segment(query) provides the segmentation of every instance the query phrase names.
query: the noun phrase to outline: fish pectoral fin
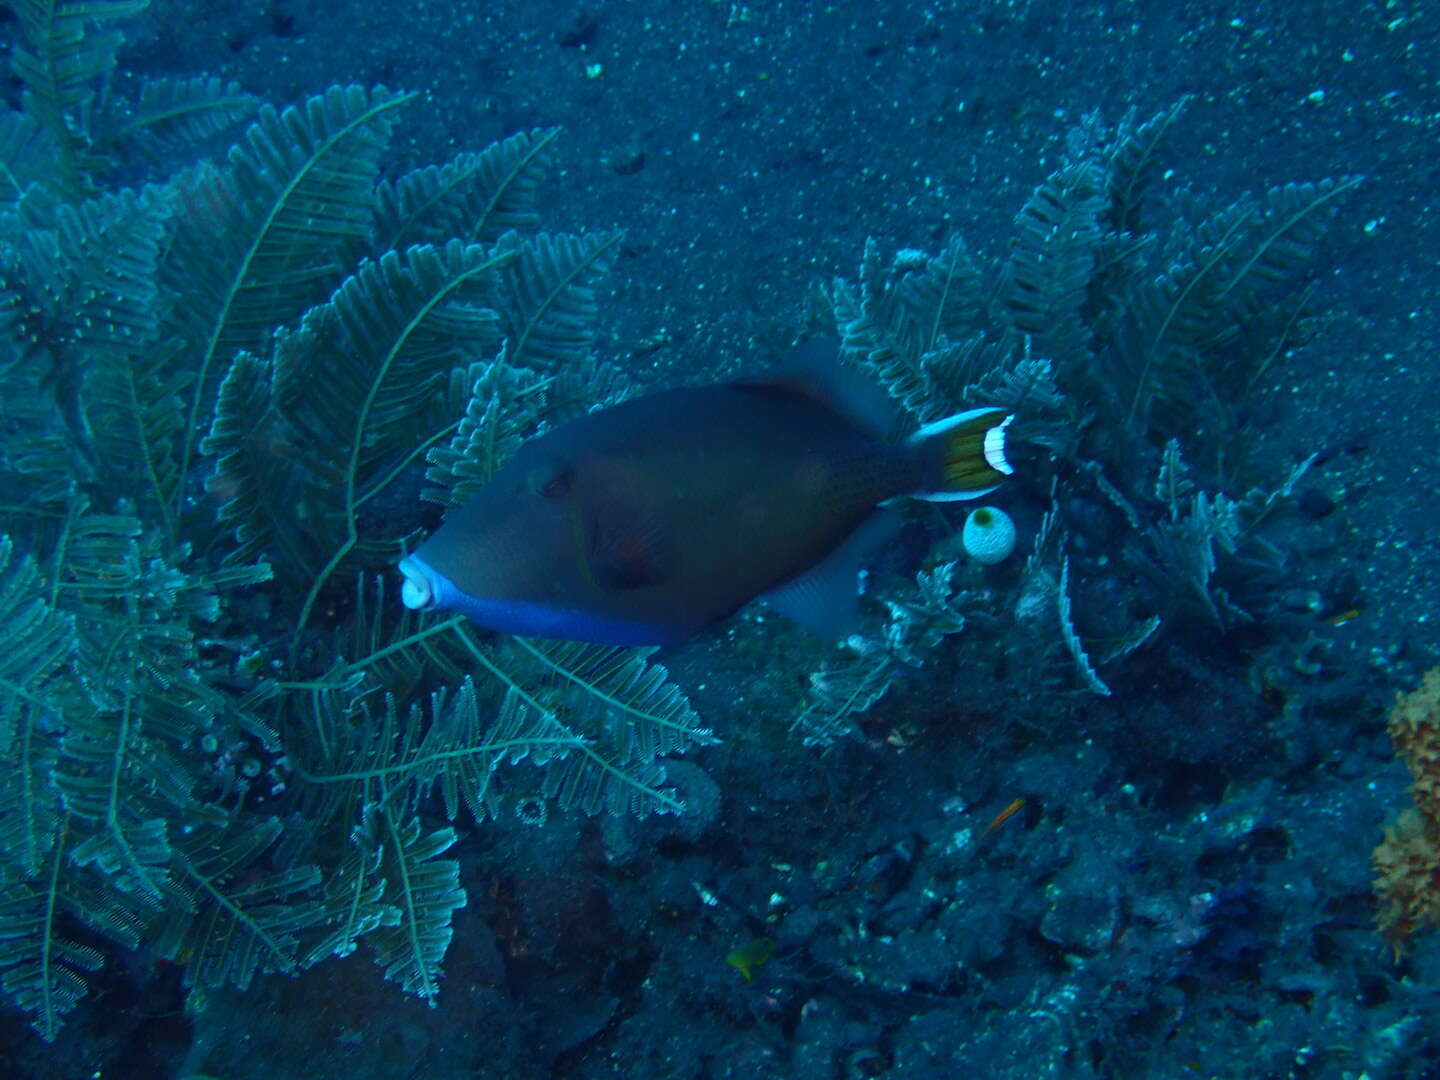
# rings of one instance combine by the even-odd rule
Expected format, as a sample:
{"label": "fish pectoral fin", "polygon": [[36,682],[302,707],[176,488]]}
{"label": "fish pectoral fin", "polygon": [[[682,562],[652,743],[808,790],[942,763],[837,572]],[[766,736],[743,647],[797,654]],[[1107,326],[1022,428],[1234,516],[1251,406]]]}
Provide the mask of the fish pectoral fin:
{"label": "fish pectoral fin", "polygon": [[833,551],[817,565],[760,596],[768,605],[787,617],[827,638],[842,638],[853,631],[857,620],[860,573],[868,556],[878,548],[892,541],[898,532],[901,522],[895,513],[881,509],[873,513]]}
{"label": "fish pectoral fin", "polygon": [[596,517],[589,546],[589,567],[593,579],[603,587],[615,589],[633,589],[661,584],[671,576],[675,563],[674,548],[670,533],[656,515],[638,512],[612,513]]}

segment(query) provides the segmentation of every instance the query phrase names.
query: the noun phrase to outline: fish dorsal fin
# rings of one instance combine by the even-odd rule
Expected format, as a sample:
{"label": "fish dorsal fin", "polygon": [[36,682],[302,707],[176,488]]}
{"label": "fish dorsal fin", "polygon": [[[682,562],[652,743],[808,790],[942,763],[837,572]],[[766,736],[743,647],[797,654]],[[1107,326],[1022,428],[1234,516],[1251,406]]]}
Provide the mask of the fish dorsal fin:
{"label": "fish dorsal fin", "polygon": [[897,411],[894,404],[882,389],[864,375],[841,365],[839,358],[839,343],[833,339],[814,339],[796,347],[782,363],[770,372],[738,380],[733,385],[744,387],[780,389],[820,401],[872,436],[882,439],[888,435],[897,422]]}
{"label": "fish dorsal fin", "polygon": [[761,597],[767,604],[787,617],[825,637],[842,638],[853,631],[857,620],[860,573],[868,556],[874,551],[892,541],[898,532],[901,522],[897,514],[883,509],[874,512],[832,552],[816,566],[766,593]]}

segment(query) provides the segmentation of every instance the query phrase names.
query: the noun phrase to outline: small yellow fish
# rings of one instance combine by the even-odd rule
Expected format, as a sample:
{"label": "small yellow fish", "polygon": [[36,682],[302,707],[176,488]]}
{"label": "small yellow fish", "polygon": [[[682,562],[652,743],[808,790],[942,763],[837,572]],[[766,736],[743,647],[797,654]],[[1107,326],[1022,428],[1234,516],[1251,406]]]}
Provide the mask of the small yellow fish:
{"label": "small yellow fish", "polygon": [[726,957],[726,963],[737,969],[746,981],[753,979],[753,969],[762,965],[772,957],[774,950],[774,940],[767,937],[757,939],[748,944],[729,953]]}

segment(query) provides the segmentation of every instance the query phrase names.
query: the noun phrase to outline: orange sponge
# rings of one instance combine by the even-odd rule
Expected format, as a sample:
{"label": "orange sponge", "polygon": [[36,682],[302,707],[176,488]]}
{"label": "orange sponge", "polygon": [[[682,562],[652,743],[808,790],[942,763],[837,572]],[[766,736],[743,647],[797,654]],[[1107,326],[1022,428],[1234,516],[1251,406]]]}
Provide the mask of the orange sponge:
{"label": "orange sponge", "polygon": [[1371,857],[1376,870],[1377,924],[1398,955],[1404,951],[1407,939],[1417,932],[1440,924],[1440,667],[1427,672],[1419,689],[1399,697],[1389,716],[1388,729],[1398,756],[1406,763],[1414,779],[1410,789],[1415,804],[1386,829],[1386,835]]}

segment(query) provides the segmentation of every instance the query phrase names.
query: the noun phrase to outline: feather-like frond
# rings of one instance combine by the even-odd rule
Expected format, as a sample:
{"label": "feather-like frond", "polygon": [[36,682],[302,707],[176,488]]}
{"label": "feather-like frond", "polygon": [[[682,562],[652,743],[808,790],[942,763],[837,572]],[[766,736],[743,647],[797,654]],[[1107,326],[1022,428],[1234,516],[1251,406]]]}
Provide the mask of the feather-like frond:
{"label": "feather-like frond", "polygon": [[[439,780],[448,807],[454,810],[457,790],[474,813],[483,809],[483,798],[465,794],[467,790],[489,797],[488,777],[473,774],[463,759],[472,756],[491,767],[525,758],[543,766],[543,796],[588,813],[638,814],[681,809],[677,800],[665,790],[662,756],[714,741],[663,667],[646,661],[651,650],[619,649],[565,642],[506,638],[496,643],[485,639],[461,618],[417,621],[408,614],[396,622],[389,644],[352,662],[351,669],[385,673],[404,661],[408,680],[419,664],[431,669],[435,681],[462,682],[469,676],[496,689],[491,694],[474,697],[478,720],[469,720],[471,706],[464,694],[456,697],[452,716],[433,701],[429,749],[386,750],[368,741],[363,760],[389,760],[387,776],[411,775],[427,783]],[[487,723],[508,733],[462,751],[434,749],[433,737],[472,739]],[[436,758],[455,761],[460,770],[454,781],[406,764],[412,751],[416,762]],[[400,729],[397,719],[367,725],[379,743],[395,737],[384,733]],[[336,768],[336,775],[368,777],[378,766]],[[322,741],[342,748],[353,734]]]}
{"label": "feather-like frond", "polygon": [[97,461],[93,421],[87,414],[86,383],[91,367],[126,361],[131,354],[150,345],[157,333],[158,305],[155,271],[169,211],[165,198],[154,189],[139,194],[128,192],[58,207],[52,228],[28,227],[16,237],[13,252],[3,267],[3,287],[19,301],[11,333],[24,342],[28,362],[44,368],[44,380],[66,425],[77,455],[89,464]]}
{"label": "feather-like frond", "polygon": [[875,333],[911,361],[959,336],[972,332],[980,323],[985,306],[980,274],[960,235],[952,234],[939,254],[932,256],[910,248],[896,253],[888,268],[882,261],[875,241],[868,239],[861,269],[860,298]]}
{"label": "feather-like frond", "polygon": [[442,244],[452,238],[489,245],[509,230],[531,231],[540,223],[535,208],[537,188],[548,170],[560,129],[554,127],[518,133],[495,143],[478,153],[463,153],[444,165],[419,168],[394,181],[383,181],[378,188],[377,247],[383,250],[419,243]]}
{"label": "feather-like frond", "polygon": [[57,585],[76,621],[79,678],[89,706],[71,705],[52,781],[74,820],[81,853],[132,890],[159,897],[167,886],[164,818],[178,815],[187,822],[216,821],[225,816],[199,794],[199,762],[191,750],[220,714],[233,709],[198,650],[197,629],[219,616],[219,592],[268,578],[267,567],[238,567],[212,573],[182,570],[185,549],[167,558],[134,518],[81,512],[66,530]]}
{"label": "feather-like frond", "polygon": [[597,321],[596,289],[599,279],[607,272],[623,234],[618,232],[571,235],[542,233],[528,238],[513,230],[500,237],[493,249],[496,254],[515,254],[502,273],[499,309],[502,330],[507,342],[506,359],[509,363],[551,372],[585,360],[593,346]]}
{"label": "feather-like frond", "polygon": [[[30,526],[62,515],[86,463],[79,458],[69,425],[57,405],[56,396],[61,390],[54,380],[52,366],[34,338],[27,272],[20,254],[6,243],[0,243],[0,376],[6,391],[0,398],[0,474],[8,491],[7,519],[24,520]],[[21,237],[26,238],[35,230],[24,230]]]}
{"label": "feather-like frond", "polygon": [[323,559],[295,511],[301,500],[302,476],[289,450],[291,443],[287,424],[274,408],[273,363],[248,352],[240,352],[232,362],[217,396],[214,422],[201,448],[215,463],[205,487],[220,503],[217,513],[219,524],[233,531],[234,542],[225,559],[241,565],[263,557],[272,558],[283,574],[313,576]]}
{"label": "feather-like frond", "polygon": [[[273,330],[289,323],[335,288],[348,261],[368,245],[373,216],[375,182],[397,109],[410,95],[352,87],[334,87],[299,107],[278,111],[266,105],[229,157],[227,169],[203,168],[180,180],[178,225],[161,280],[168,291],[187,298],[175,311],[175,330],[189,345],[195,377],[187,395],[187,430],[201,434],[209,427],[219,383],[231,358],[241,349],[260,353]],[[182,452],[182,475],[188,471],[195,435]]]}
{"label": "feather-like frond", "polygon": [[54,163],[56,150],[52,138],[36,119],[22,112],[8,111],[0,115],[0,206],[9,211],[24,211],[27,202],[34,203],[37,195],[41,204],[54,204],[62,194],[57,190]]}
{"label": "feather-like frond", "polygon": [[1155,488],[1155,497],[1166,510],[1171,521],[1177,521],[1182,514],[1185,503],[1195,493],[1195,485],[1188,467],[1181,456],[1179,441],[1172,438],[1165,446]]}
{"label": "feather-like frond", "polygon": [[216,421],[202,449],[219,458],[210,490],[227,495],[220,520],[237,531],[239,558],[269,551],[287,580],[310,593],[306,609],[353,552],[370,562],[396,557],[406,536],[384,515],[369,512],[407,472],[417,470],[427,451],[452,436],[469,389],[460,373],[479,369],[475,357],[500,347],[491,301],[497,267],[507,258],[455,240],[442,249],[420,246],[362,263],[326,303],[310,310],[296,330],[276,335],[273,364],[242,353],[232,366],[217,401]]}
{"label": "feather-like frond", "polygon": [[[166,169],[252,112],[252,98],[215,79],[147,85],[132,108],[96,91],[114,56],[102,40],[50,36],[76,57],[70,75],[50,83],[51,125],[30,118],[0,127],[0,206],[0,363],[9,393],[0,407],[0,474],[16,543],[0,542],[0,629],[12,639],[0,667],[0,760],[11,780],[0,799],[0,965],[5,990],[50,1038],[103,957],[74,935],[176,961],[190,985],[246,987],[260,972],[290,972],[370,940],[389,978],[433,1001],[460,891],[457,863],[441,857],[455,833],[424,826],[416,808],[425,801],[484,820],[544,793],[588,811],[675,808],[659,758],[706,738],[682,694],[644,656],[511,650],[459,623],[424,624],[356,571],[399,552],[415,516],[404,517],[429,453],[433,483],[457,499],[546,421],[584,408],[622,383],[593,359],[597,281],[618,248],[618,235],[535,236],[535,194],[557,133],[537,130],[376,191],[381,156],[402,95],[338,87],[291,110],[262,109],[221,167],[201,165],[159,187],[75,201],[103,177],[101,147],[146,154]],[[31,31],[51,15],[68,35],[130,8],[30,3]],[[253,623],[286,618],[271,608],[304,595],[287,667],[269,653]],[[269,578],[265,557],[281,563],[284,581],[243,611],[224,603],[227,591]],[[233,539],[196,511],[197,451],[217,459],[206,484]],[[436,240],[375,255],[378,234]],[[321,593],[344,606],[357,628],[342,634]],[[50,184],[55,161],[70,154],[66,184]]]}
{"label": "feather-like frond", "polygon": [[1018,217],[1005,278],[1005,302],[1013,327],[1032,338],[1035,354],[1052,359],[1061,370],[1085,363],[1090,354],[1091,329],[1086,314],[1100,233],[1100,218],[1105,208],[1106,173],[1095,160],[1083,159],[1070,163],[1051,175],[1035,192]]}
{"label": "feather-like frond", "polygon": [[931,376],[934,365],[946,366],[965,339],[974,340],[984,321],[985,304],[980,273],[959,235],[952,235],[938,256],[911,250],[898,252],[887,267],[874,240],[867,239],[858,282],[854,285],[838,279],[827,294],[841,338],[841,352],[847,361],[869,372],[906,411],[922,422],[938,417],[947,409]]}
{"label": "feather-like frond", "polygon": [[116,154],[132,161],[138,154],[155,161],[187,160],[252,117],[261,106],[258,98],[242,90],[238,84],[210,76],[199,76],[191,78],[146,80],[141,86],[138,102],[122,107],[110,96],[95,123],[97,141]]}
{"label": "feather-like frond", "polygon": [[[167,866],[171,857],[165,819],[154,815],[158,802],[147,798],[130,798],[129,784],[151,768],[137,760],[143,751],[142,720],[129,700],[114,714],[96,711],[75,719],[62,745],[62,758],[52,778],[67,810],[92,832],[79,841],[71,857],[80,865],[94,864],[126,893],[142,892],[158,901],[168,883]],[[184,806],[191,801],[192,776],[168,752],[172,759],[160,768],[171,780],[165,793],[177,798],[161,800]]]}
{"label": "feather-like frond", "polygon": [[505,690],[498,700],[479,701],[473,680],[466,679],[456,693],[447,697],[439,690],[431,698],[432,723],[418,752],[415,780],[425,788],[439,790],[449,819],[454,821],[462,803],[477,823],[499,816],[499,804],[492,783],[503,765],[524,761],[535,767],[545,767],[560,758],[584,751],[586,742],[558,720],[555,713],[537,708],[535,701],[514,688]]}
{"label": "feather-like frond", "polygon": [[658,812],[679,812],[684,807],[664,786],[663,755],[681,752],[691,746],[715,741],[663,667],[646,661],[652,649],[620,649],[569,642],[511,638],[502,647],[500,664],[517,672],[529,671],[544,700],[553,700],[565,708],[566,726],[584,738],[583,747],[545,769],[544,791],[564,808],[577,808],[588,814],[640,815]]}
{"label": "feather-like frond", "polygon": [[1108,190],[1109,204],[1106,214],[1106,226],[1113,232],[1136,233],[1140,231],[1144,200],[1153,177],[1158,152],[1165,138],[1190,100],[1188,94],[1142,123],[1137,123],[1133,109],[1117,125],[1113,138],[1105,148],[1104,157],[1108,172]]}
{"label": "feather-like frond", "polygon": [[55,843],[47,861],[44,876],[36,880],[8,880],[0,892],[0,986],[17,1007],[32,1014],[31,1026],[45,1041],[53,1041],[67,1014],[88,991],[88,978],[104,964],[104,954],[92,945],[80,943],[60,931],[59,923],[69,908],[63,886],[62,866],[68,851],[62,843]]}
{"label": "feather-like frond", "polygon": [[501,766],[528,758],[539,764],[579,749],[584,743],[523,693],[513,689],[481,699],[472,680],[466,679],[453,695],[439,689],[429,696],[428,708],[399,709],[391,696],[370,704],[353,692],[321,691],[302,715],[302,727],[289,743],[299,775],[306,781],[306,813],[312,820],[357,819],[360,806],[383,800],[389,805],[408,805],[433,788],[438,788],[452,821],[463,803],[478,823],[494,815],[488,798],[492,777]]}
{"label": "feather-like frond", "polygon": [[810,699],[807,705],[791,722],[790,730],[799,732],[805,746],[827,748],[855,730],[855,717],[869,710],[888,692],[892,685],[896,669],[890,657],[882,653],[857,657],[840,666],[827,667],[811,673],[808,678]]}
{"label": "feather-like frond", "polygon": [[97,355],[93,361],[87,412],[96,445],[98,469],[113,494],[127,493],[146,516],[153,515],[170,544],[178,543],[178,526],[172,508],[183,479],[179,472],[179,447],[185,441],[183,395],[191,379],[172,341],[125,352]]}
{"label": "feather-like frond", "polygon": [[539,409],[536,421],[541,429],[551,428],[592,412],[618,404],[635,394],[635,381],[627,368],[592,356],[580,363],[568,365],[545,384],[543,405]]}
{"label": "feather-like frond", "polygon": [[470,390],[465,414],[450,439],[429,449],[426,478],[433,486],[422,491],[422,497],[450,508],[463,505],[479,488],[483,487],[534,430],[547,400],[546,390],[558,377],[545,376],[498,361],[474,364],[462,372]]}
{"label": "feather-like frond", "polygon": [[276,354],[276,396],[278,409],[296,429],[305,472],[314,488],[316,522],[332,522],[337,546],[352,527],[355,514],[394,480],[397,471],[421,460],[425,448],[456,419],[443,393],[453,370],[499,348],[493,303],[496,269],[504,260],[480,247],[453,241],[443,249],[421,246],[362,263],[328,303],[310,312],[299,333],[283,339]]}
{"label": "feather-like frond", "polygon": [[24,109],[48,131],[57,148],[55,181],[66,198],[78,198],[93,192],[93,174],[102,162],[96,160],[80,114],[95,98],[100,80],[113,70],[122,35],[114,29],[95,30],[95,24],[105,24],[143,12],[150,0],[20,0],[12,6],[20,21],[24,42],[16,47],[12,59],[13,70],[25,86]]}
{"label": "feather-like frond", "polygon": [[20,710],[10,742],[0,757],[8,781],[0,789],[0,868],[0,881],[13,877],[33,880],[40,873],[42,861],[53,846],[60,814],[60,802],[51,782],[56,755],[49,725],[41,721],[41,714],[32,710]]}
{"label": "feather-like frond", "polygon": [[76,647],[73,618],[55,609],[48,599],[44,581],[30,556],[15,559],[13,542],[9,536],[0,536],[0,749],[10,749],[22,714],[30,709],[44,715],[56,709],[58,702],[49,695],[46,684],[53,674],[70,659]]}
{"label": "feather-like frond", "polygon": [[1101,696],[1112,696],[1112,691],[1096,672],[1074,624],[1069,581],[1069,558],[1062,558],[1059,582],[1056,597],[1061,638],[1086,688],[1091,692]]}
{"label": "feather-like frond", "polygon": [[307,531],[327,560],[312,580],[297,622],[303,626],[317,597],[352,554],[370,562],[397,557],[407,534],[396,530],[385,515],[365,515],[366,508],[423,459],[426,450],[451,432],[463,403],[451,399],[452,371],[499,347],[491,301],[496,270],[508,257],[454,240],[442,250],[422,245],[366,262],[343,283],[330,302],[308,312],[299,330],[278,339],[275,364],[275,409],[296,436],[291,455],[303,486]]}
{"label": "feather-like frond", "polygon": [[629,752],[646,759],[683,751],[694,745],[716,742],[711,731],[703,727],[685,695],[670,681],[666,668],[647,659],[657,650],[653,648],[617,648],[556,640],[513,638],[507,643],[516,654],[529,656],[547,672],[555,690],[568,698],[580,694],[580,699],[614,711],[635,728],[627,738]]}
{"label": "feather-like frond", "polygon": [[459,862],[438,857],[456,842],[456,832],[448,827],[426,833],[417,818],[399,820],[394,811],[383,805],[367,806],[356,832],[356,842],[370,858],[380,854],[380,868],[386,885],[382,901],[398,913],[398,919],[382,921],[366,938],[385,976],[433,1006],[437,995],[441,963],[452,937],[451,921],[454,909],[464,906],[467,898],[459,883]]}
{"label": "feather-like frond", "polygon": [[12,868],[25,876],[34,878],[53,842],[57,823],[58,799],[49,782],[56,757],[52,734],[61,726],[66,709],[84,706],[70,681],[57,677],[73,656],[76,648],[73,618],[55,609],[31,556],[15,559],[12,540],[0,536],[0,691],[0,762],[7,780],[0,788],[0,866]]}
{"label": "feather-like frond", "polygon": [[381,926],[397,925],[401,914],[395,907],[384,902],[387,883],[381,873],[384,849],[371,843],[361,823],[352,830],[346,850],[339,863],[325,875],[322,905],[325,915],[325,934],[310,947],[300,961],[302,967],[308,967],[331,956],[346,956],[354,951],[360,938]]}
{"label": "feather-like frond", "polygon": [[300,935],[322,923],[324,912],[316,897],[320,875],[314,866],[275,867],[267,864],[267,856],[279,836],[283,823],[276,817],[251,817],[193,829],[175,840],[174,894],[188,902],[172,899],[149,941],[159,955],[184,965],[188,984],[209,987],[231,985],[244,990],[258,972],[296,972]]}
{"label": "feather-like frond", "polygon": [[1325,214],[1335,202],[1362,183],[1362,176],[1348,176],[1311,183],[1292,183],[1268,190],[1261,201],[1258,218],[1243,257],[1234,267],[1228,267],[1220,294],[1231,303],[1244,305],[1249,297],[1265,287],[1288,279],[1310,263],[1327,224]]}
{"label": "feather-like frond", "polygon": [[996,342],[981,332],[976,332],[922,357],[921,368],[925,377],[922,382],[925,394],[910,406],[925,420],[936,419],[941,412],[952,411],[962,404],[1004,404],[970,396],[972,389],[983,380],[988,380],[1011,366],[1016,351],[1008,340]]}
{"label": "feather-like frond", "polygon": [[1154,409],[1177,408],[1186,416],[1185,401],[1194,399],[1199,369],[1209,353],[1238,335],[1262,290],[1291,277],[1309,261],[1323,229],[1323,213],[1361,181],[1358,176],[1310,184],[1296,184],[1270,190],[1262,200],[1242,199],[1205,220],[1190,234],[1183,233],[1164,254],[1161,271],[1142,280],[1126,298],[1124,326],[1113,354],[1119,381],[1129,392],[1127,422],[1148,425]]}

